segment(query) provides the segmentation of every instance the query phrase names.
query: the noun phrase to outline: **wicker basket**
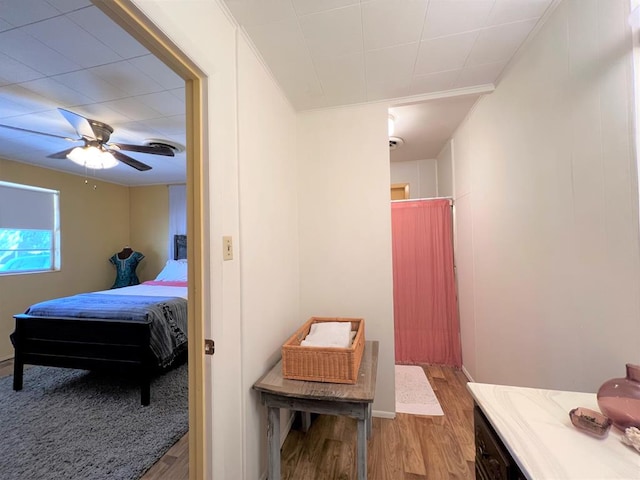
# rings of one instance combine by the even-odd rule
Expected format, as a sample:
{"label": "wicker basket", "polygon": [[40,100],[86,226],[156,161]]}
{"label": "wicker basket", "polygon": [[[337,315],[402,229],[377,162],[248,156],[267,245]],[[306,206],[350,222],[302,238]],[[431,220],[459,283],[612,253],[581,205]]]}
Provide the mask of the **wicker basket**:
{"label": "wicker basket", "polygon": [[[282,374],[284,378],[289,379],[323,382],[356,384],[365,343],[364,324],[364,319],[358,318],[342,318],[312,317],[295,332],[282,347]],[[350,322],[352,331],[357,332],[350,348],[308,347],[299,345],[306,338],[312,324],[317,322]]]}

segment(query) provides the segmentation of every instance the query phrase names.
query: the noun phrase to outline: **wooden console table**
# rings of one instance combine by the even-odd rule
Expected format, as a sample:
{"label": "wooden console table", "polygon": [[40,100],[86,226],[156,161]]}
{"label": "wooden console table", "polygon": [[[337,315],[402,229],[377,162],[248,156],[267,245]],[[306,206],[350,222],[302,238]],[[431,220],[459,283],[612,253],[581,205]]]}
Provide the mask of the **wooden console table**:
{"label": "wooden console table", "polygon": [[367,441],[371,432],[371,406],[374,399],[379,345],[377,341],[366,341],[356,384],[344,384],[313,382],[283,379],[281,360],[266,374],[254,384],[253,388],[261,393],[261,399],[268,411],[268,453],[269,459],[268,476],[269,480],[277,480],[281,479],[280,460],[280,408],[311,413],[349,416],[357,419],[357,464],[358,480],[367,480]]}

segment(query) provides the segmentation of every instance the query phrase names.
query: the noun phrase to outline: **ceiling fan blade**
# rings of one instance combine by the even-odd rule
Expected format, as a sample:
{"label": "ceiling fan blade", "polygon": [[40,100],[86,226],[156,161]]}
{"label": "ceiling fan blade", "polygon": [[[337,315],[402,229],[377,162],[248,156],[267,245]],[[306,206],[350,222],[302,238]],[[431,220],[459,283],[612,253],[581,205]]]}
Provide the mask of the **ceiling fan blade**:
{"label": "ceiling fan blade", "polygon": [[71,147],[71,148],[52,154],[47,156],[47,158],[63,159],[67,158],[67,155],[73,150],[78,147]]}
{"label": "ceiling fan blade", "polygon": [[110,153],[118,160],[140,171],[146,171],[151,169],[152,167],[136,160],[116,150],[109,150],[109,154]]}
{"label": "ceiling fan blade", "polygon": [[58,108],[59,111],[64,117],[73,127],[80,136],[84,138],[93,140],[97,139],[97,134],[94,130],[91,123],[92,121],[80,115],[62,108]]}
{"label": "ceiling fan blade", "polygon": [[69,137],[52,134],[47,133],[28,129],[12,126],[8,125],[0,124],[0,127],[14,130],[41,135],[57,138],[63,139],[69,141],[79,141],[83,139],[74,139]]}
{"label": "ceiling fan blade", "polygon": [[175,157],[174,151],[170,147],[162,146],[156,146],[136,145],[117,143],[111,143],[107,145],[117,150],[131,151],[141,153],[160,155],[167,156]]}

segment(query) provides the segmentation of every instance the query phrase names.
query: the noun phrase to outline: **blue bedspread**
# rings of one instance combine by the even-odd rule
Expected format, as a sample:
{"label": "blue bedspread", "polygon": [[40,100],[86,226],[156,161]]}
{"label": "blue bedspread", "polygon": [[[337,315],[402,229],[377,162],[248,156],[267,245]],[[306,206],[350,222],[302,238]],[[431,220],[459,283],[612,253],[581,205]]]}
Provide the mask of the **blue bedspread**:
{"label": "blue bedspread", "polygon": [[35,316],[110,319],[150,323],[151,349],[158,361],[159,367],[165,367],[171,364],[177,355],[186,348],[187,340],[187,301],[179,297],[165,297],[88,293],[45,301],[31,306],[25,313]]}

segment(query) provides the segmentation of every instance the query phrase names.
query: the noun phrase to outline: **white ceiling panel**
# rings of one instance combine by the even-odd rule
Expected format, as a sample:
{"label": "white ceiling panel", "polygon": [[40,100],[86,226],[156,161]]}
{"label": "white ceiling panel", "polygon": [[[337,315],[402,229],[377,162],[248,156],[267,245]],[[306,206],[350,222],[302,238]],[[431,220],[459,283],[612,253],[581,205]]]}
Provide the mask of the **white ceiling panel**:
{"label": "white ceiling panel", "polygon": [[173,94],[176,92],[165,91],[153,93],[146,95],[142,95],[135,97],[141,102],[151,108],[161,116],[169,116],[185,114],[184,90],[182,90],[182,95],[179,97]]}
{"label": "white ceiling panel", "polygon": [[0,18],[15,27],[22,26],[36,22],[58,15],[60,12],[48,3],[42,0],[0,0]]}
{"label": "white ceiling panel", "polygon": [[421,42],[415,69],[415,74],[420,75],[463,68],[478,35],[478,31],[467,33],[444,37],[426,40]]}
{"label": "white ceiling panel", "polygon": [[227,0],[226,3],[233,15],[239,22],[242,26],[252,26],[272,23],[295,18],[296,14],[290,0]]}
{"label": "white ceiling panel", "polygon": [[90,70],[81,70],[56,76],[56,80],[79,92],[79,93],[92,99],[96,102],[101,102],[108,101],[129,96],[128,93],[105,81],[95,74]]}
{"label": "white ceiling panel", "polygon": [[94,8],[86,8],[72,12],[68,16],[69,19],[88,32],[100,32],[99,40],[104,46],[116,53],[122,58],[132,58],[144,55],[149,55],[149,51],[129,35],[98,10]]}
{"label": "white ceiling panel", "polygon": [[142,72],[128,61],[122,61],[111,64],[95,67],[88,70],[103,81],[115,87],[129,96],[140,95],[157,92],[165,89],[150,76]]}
{"label": "white ceiling panel", "polygon": [[183,85],[183,87],[166,90],[168,92],[176,98],[180,100],[184,106],[185,104],[185,88]]}
{"label": "white ceiling panel", "polygon": [[66,107],[89,103],[94,101],[90,98],[82,95],[51,77],[48,77],[28,82],[21,83],[23,87],[47,99],[57,106]]}
{"label": "white ceiling panel", "polygon": [[255,39],[259,42],[260,48],[260,52],[263,58],[269,65],[275,63],[280,65],[286,63],[292,67],[301,62],[306,62],[311,65],[311,59],[309,55],[309,51],[305,43],[305,39],[298,23],[293,20],[288,20],[268,24],[251,26],[246,29],[251,38]]}
{"label": "white ceiling panel", "polygon": [[24,64],[0,52],[0,65],[3,65],[0,69],[0,86],[5,84],[18,83],[34,80],[42,77],[42,74]]}
{"label": "white ceiling panel", "polygon": [[351,6],[343,8],[324,12],[299,18],[299,22],[308,46],[314,56],[319,58],[328,57],[337,57],[362,52],[363,48],[363,40],[361,13],[359,6]]}
{"label": "white ceiling panel", "polygon": [[334,99],[334,105],[349,103],[366,102],[364,67],[364,59],[362,54],[355,54],[346,56],[322,60],[316,67],[321,84],[323,92],[329,98]]}
{"label": "white ceiling panel", "polygon": [[431,0],[429,4],[429,9],[424,28],[423,39],[431,38],[455,34],[482,28],[494,4],[494,0]]}
{"label": "white ceiling panel", "polygon": [[[66,159],[51,159],[46,156],[74,145],[82,146],[82,141],[73,143],[46,135],[58,135],[75,138],[80,136],[58,110],[61,106],[89,119],[106,123],[115,129],[110,140],[141,145],[149,138],[184,144],[186,136],[184,81],[125,33],[87,0],[38,0],[34,2],[0,1],[0,18],[10,18],[15,24],[24,23],[22,27],[13,27],[0,33],[0,157],[128,185],[146,185],[168,183],[184,183],[186,174],[185,153],[176,153],[175,157],[160,159],[156,155],[124,151],[129,155],[153,168],[143,173],[121,163],[113,169],[89,172]],[[32,130],[27,132],[1,127],[3,125]]]}
{"label": "white ceiling panel", "polygon": [[116,129],[119,124],[130,121],[130,118],[125,115],[110,108],[103,103],[92,103],[74,107],[68,109],[83,116],[109,124]]}
{"label": "white ceiling panel", "polygon": [[52,6],[62,13],[68,13],[82,8],[92,6],[91,0],[45,0]]}
{"label": "white ceiling panel", "polygon": [[165,89],[184,88],[184,80],[155,57],[154,55],[148,54],[140,57],[129,59],[128,63],[136,68],[141,72],[150,77],[162,87]]}
{"label": "white ceiling panel", "polygon": [[366,74],[369,81],[393,81],[394,78],[404,79],[406,81],[410,80],[413,74],[415,60],[418,47],[418,43],[409,44],[386,48],[367,52],[365,57],[366,61]]}
{"label": "white ceiling panel", "polygon": [[13,26],[4,20],[0,18],[0,32],[13,28]]}
{"label": "white ceiling panel", "polygon": [[15,112],[14,115],[20,115],[35,112],[47,110],[53,107],[53,102],[46,98],[17,84],[0,87],[0,105],[2,105],[2,116],[9,116],[8,110]]}
{"label": "white ceiling panel", "polygon": [[78,70],[82,68],[79,64],[62,55],[20,29],[15,29],[0,33],[0,52],[25,64],[45,75],[53,75]]}
{"label": "white ceiling panel", "polygon": [[[51,107],[51,109],[14,117],[2,122],[16,127],[74,138],[78,137],[74,130],[69,123],[64,121],[63,118],[57,109]],[[43,141],[59,140],[48,137],[36,137],[32,134],[24,133],[27,137],[26,138],[29,142],[29,151],[41,145]],[[21,132],[16,132],[9,138],[5,138],[2,140],[13,140],[19,136]],[[0,130],[0,134],[4,133]]]}
{"label": "white ceiling panel", "polygon": [[368,100],[376,98],[394,98],[408,95],[413,73],[414,65],[418,44],[414,43],[367,52],[365,57],[366,63],[367,87]]}
{"label": "white ceiling panel", "polygon": [[[409,113],[411,108],[421,109],[421,105],[409,105],[398,124],[398,136],[407,130],[402,158],[412,152],[420,158],[429,157],[464,115],[456,102],[464,88],[482,86],[489,92],[511,57],[537,23],[559,0],[223,0],[233,17],[244,30],[295,109],[301,110],[403,97],[424,95],[449,97],[440,104],[430,103],[431,110],[437,108],[437,118],[420,130],[421,144],[410,130],[411,122],[425,123]],[[140,143],[150,138],[185,143],[184,81],[106,17],[88,0],[0,0],[0,123],[43,132],[76,137],[74,130],[56,108],[63,106],[79,114],[112,125],[115,139],[126,138],[128,143]],[[0,127],[0,157],[41,165],[85,175],[83,168],[65,160],[46,159],[46,155],[66,148],[67,141]],[[97,178],[122,184],[137,185],[185,182],[185,153],[179,153],[171,160],[152,155],[130,155],[154,167],[149,172],[139,172],[125,165],[96,173]],[[472,103],[476,98],[464,97]]]}
{"label": "white ceiling panel", "polygon": [[[472,65],[501,63],[509,60],[533,27],[558,0],[359,0],[274,0],[262,2],[258,0],[223,0],[238,23],[245,31],[295,108],[301,110],[326,106],[361,102],[363,97],[368,101],[386,99],[393,95],[448,94],[446,89],[455,88],[462,70]],[[471,78],[487,79],[490,71],[496,71],[495,66],[466,70],[462,82],[472,88]],[[414,50],[412,59],[403,51],[396,57],[383,50],[390,47],[410,45],[420,43],[422,47]],[[341,69],[334,66],[347,56],[355,61]],[[470,58],[480,37],[483,41],[476,47],[472,63]],[[366,62],[356,61],[360,53]],[[496,81],[497,73],[489,82]]]}
{"label": "white ceiling panel", "polygon": [[496,25],[524,20],[540,18],[551,3],[551,0],[496,0],[492,10],[487,21],[487,25]]}
{"label": "white ceiling panel", "polygon": [[308,97],[311,101],[326,104],[322,87],[320,81],[306,45],[299,25],[295,22],[287,20],[270,24],[247,27],[248,33],[253,38],[260,38],[261,56],[270,65],[271,71],[281,86],[286,89],[289,94],[301,99]]}
{"label": "white ceiling panel", "polygon": [[182,115],[178,115],[147,120],[141,125],[152,129],[164,135],[179,139],[180,143],[185,141],[185,126],[186,118],[184,114]]}
{"label": "white ceiling panel", "polygon": [[413,43],[419,41],[421,37],[428,0],[406,0],[401,2],[390,0],[379,0],[362,4],[362,18],[365,50],[377,49],[407,43]]}
{"label": "white ceiling panel", "polygon": [[292,3],[296,11],[297,15],[302,16],[347,6],[358,4],[360,0],[292,0]]}
{"label": "white ceiling panel", "polygon": [[502,25],[486,29],[481,31],[467,61],[467,65],[475,65],[505,61],[512,57],[535,25],[536,19],[526,21]]}
{"label": "white ceiling panel", "polygon": [[102,103],[103,105],[117,112],[131,120],[139,121],[157,118],[161,116],[160,112],[150,107],[144,102],[139,99],[139,97],[130,97],[122,99]]}
{"label": "white ceiling panel", "polygon": [[489,84],[493,83],[503,70],[506,64],[505,62],[497,62],[499,63],[494,63],[479,65],[465,67],[460,73],[455,84],[455,88],[461,88]]}
{"label": "white ceiling panel", "polygon": [[308,105],[319,106],[327,106],[328,102],[316,71],[313,65],[304,63],[300,65],[292,71],[292,66],[286,63],[274,64],[273,68],[275,76],[284,78],[283,84],[287,89],[288,93],[299,101],[305,101]]}
{"label": "white ceiling panel", "polygon": [[[48,20],[35,23],[24,27],[23,31],[32,36],[65,57],[84,68],[92,67],[121,60],[120,56],[96,38],[70,20],[64,17],[57,17]],[[64,30],[65,36],[61,34]]]}
{"label": "white ceiling panel", "polygon": [[437,73],[413,76],[410,88],[409,95],[415,95],[452,90],[459,75],[462,70],[452,70]]}

